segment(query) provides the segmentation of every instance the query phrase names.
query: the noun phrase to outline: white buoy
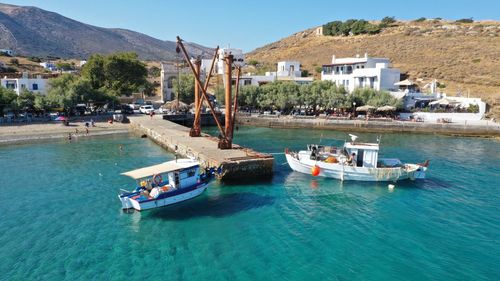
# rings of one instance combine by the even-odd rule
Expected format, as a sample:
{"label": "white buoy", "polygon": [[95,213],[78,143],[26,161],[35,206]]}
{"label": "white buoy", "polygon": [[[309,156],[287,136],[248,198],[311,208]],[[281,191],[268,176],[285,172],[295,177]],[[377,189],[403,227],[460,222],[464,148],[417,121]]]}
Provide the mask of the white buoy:
{"label": "white buoy", "polygon": [[393,189],[394,191],[395,185],[393,184],[389,184],[388,187],[388,189],[392,191]]}

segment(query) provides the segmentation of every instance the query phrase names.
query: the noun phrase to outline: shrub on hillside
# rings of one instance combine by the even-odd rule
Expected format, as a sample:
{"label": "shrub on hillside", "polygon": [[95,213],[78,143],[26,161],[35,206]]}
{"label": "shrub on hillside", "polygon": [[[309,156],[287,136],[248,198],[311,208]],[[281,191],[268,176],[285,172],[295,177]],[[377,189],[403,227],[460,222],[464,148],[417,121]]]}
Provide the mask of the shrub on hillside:
{"label": "shrub on hillside", "polygon": [[248,64],[253,66],[257,66],[259,62],[256,60],[252,60],[254,59],[250,60],[249,59]]}
{"label": "shrub on hillside", "polygon": [[390,26],[391,24],[396,22],[395,18],[393,17],[389,17],[388,16],[384,17],[381,21],[381,22],[379,26],[382,28],[384,28]]}
{"label": "shrub on hillside", "polygon": [[39,57],[33,56],[27,58],[28,60],[33,62],[40,63],[42,61]]}
{"label": "shrub on hillside", "polygon": [[426,18],[425,17],[421,17],[413,21],[416,22],[422,22],[426,21]]}
{"label": "shrub on hillside", "polygon": [[473,18],[463,18],[465,19],[461,19],[454,21],[457,23],[472,23],[474,22]]}
{"label": "shrub on hillside", "polygon": [[19,60],[17,58],[13,58],[11,59],[10,60],[10,64],[18,66],[19,64]]}
{"label": "shrub on hillside", "polygon": [[344,22],[340,21],[333,21],[323,25],[323,35],[330,36],[339,36],[344,35],[342,36],[365,34],[375,34],[380,32],[380,27],[372,24],[367,21],[362,19],[358,20],[354,19],[349,19]]}

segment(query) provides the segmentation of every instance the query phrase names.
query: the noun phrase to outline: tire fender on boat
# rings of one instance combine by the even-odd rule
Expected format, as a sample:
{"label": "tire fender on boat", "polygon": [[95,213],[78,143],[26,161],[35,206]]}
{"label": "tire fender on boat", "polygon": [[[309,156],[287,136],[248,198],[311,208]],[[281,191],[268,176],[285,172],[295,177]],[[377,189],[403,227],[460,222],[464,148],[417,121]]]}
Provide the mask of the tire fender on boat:
{"label": "tire fender on boat", "polygon": [[153,176],[153,180],[157,187],[158,185],[159,187],[159,184],[163,181],[162,178],[161,174],[156,174]]}

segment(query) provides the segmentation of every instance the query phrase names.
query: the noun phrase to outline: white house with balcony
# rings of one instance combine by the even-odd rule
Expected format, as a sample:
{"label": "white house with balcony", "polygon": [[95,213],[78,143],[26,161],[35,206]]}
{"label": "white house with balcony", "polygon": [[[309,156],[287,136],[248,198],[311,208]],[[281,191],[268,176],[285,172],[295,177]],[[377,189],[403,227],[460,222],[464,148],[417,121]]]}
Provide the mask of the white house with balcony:
{"label": "white house with balcony", "polygon": [[[294,82],[298,84],[308,84],[313,82],[314,78],[312,77],[301,77],[300,62],[296,61],[281,61],[277,63],[277,67],[276,71],[266,72],[265,75],[256,75],[248,74],[240,76],[240,85],[248,85],[259,86],[268,83],[276,81],[290,81]],[[233,85],[235,84],[236,76],[233,76]]]}
{"label": "white house with balcony", "polygon": [[389,58],[377,58],[369,57],[366,52],[363,58],[359,56],[348,58],[337,58],[333,55],[331,64],[323,65],[323,69],[321,75],[321,80],[331,81],[351,92],[356,88],[363,88],[365,87],[377,90],[385,90],[389,91],[396,88],[394,84],[400,81],[400,69],[392,68]]}
{"label": "white house with balcony", "polygon": [[23,73],[23,76],[20,78],[9,78],[5,77],[0,79],[0,83],[2,87],[13,90],[19,96],[23,91],[25,89],[32,92],[45,95],[47,92],[47,83],[48,79],[45,79],[38,75],[35,77],[30,78],[27,73]]}

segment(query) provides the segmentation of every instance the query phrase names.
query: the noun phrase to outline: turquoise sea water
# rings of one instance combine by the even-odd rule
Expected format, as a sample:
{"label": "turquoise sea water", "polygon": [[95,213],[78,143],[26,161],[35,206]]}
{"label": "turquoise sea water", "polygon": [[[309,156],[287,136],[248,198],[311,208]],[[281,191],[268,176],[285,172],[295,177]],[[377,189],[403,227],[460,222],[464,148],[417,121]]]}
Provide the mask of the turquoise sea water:
{"label": "turquoise sea water", "polygon": [[[271,180],[215,183],[200,197],[175,206],[144,212],[123,213],[117,195],[119,188],[129,188],[135,182],[118,174],[122,172],[174,158],[150,141],[125,135],[79,140],[72,143],[60,142],[0,147],[0,280],[498,280],[500,276],[500,146],[498,141],[485,139],[442,137],[438,136],[385,134],[382,138],[382,154],[397,157],[410,162],[432,160],[427,180],[420,182],[399,182],[393,192],[388,191],[387,183],[342,182],[292,172],[285,163],[284,154],[275,154],[275,175]],[[286,130],[259,128],[240,128],[236,133],[236,143],[266,152],[281,153],[285,147],[300,149],[307,143],[318,142],[341,145],[346,133],[314,130]],[[375,140],[375,134],[359,134],[363,140]],[[117,147],[121,144],[125,145],[122,153]]]}

